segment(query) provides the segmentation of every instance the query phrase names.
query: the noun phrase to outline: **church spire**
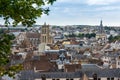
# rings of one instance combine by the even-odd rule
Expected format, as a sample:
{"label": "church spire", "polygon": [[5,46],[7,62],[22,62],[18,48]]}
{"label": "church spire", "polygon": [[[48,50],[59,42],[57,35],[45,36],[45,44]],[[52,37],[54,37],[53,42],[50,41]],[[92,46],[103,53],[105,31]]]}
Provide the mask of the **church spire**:
{"label": "church spire", "polygon": [[100,22],[100,25],[98,29],[100,34],[104,33],[103,24],[102,19]]}
{"label": "church spire", "polygon": [[46,25],[46,22],[44,22],[44,25]]}
{"label": "church spire", "polygon": [[101,19],[100,23],[100,27],[103,27],[103,24]]}

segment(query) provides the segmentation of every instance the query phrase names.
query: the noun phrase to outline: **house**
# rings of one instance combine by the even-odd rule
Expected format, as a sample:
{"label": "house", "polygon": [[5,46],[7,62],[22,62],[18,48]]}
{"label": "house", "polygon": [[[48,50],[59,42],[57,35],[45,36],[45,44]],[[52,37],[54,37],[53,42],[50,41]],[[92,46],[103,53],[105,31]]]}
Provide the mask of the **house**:
{"label": "house", "polygon": [[116,59],[116,68],[120,68],[120,57],[119,55]]}
{"label": "house", "polygon": [[83,71],[83,70],[75,72],[41,72],[27,71],[21,71],[20,74],[20,78],[19,76],[20,80],[84,80],[83,77],[86,76],[88,80],[119,80],[120,78],[120,69],[105,69],[97,70],[93,69],[95,70]]}
{"label": "house", "polygon": [[112,49],[119,50],[120,48],[120,41],[117,41],[113,42],[110,44],[111,48]]}
{"label": "house", "polygon": [[102,56],[101,59],[103,62],[103,66],[104,66],[108,68],[110,65],[113,57],[111,56],[113,55],[107,54],[106,54]]}
{"label": "house", "polygon": [[56,63],[52,62],[50,62],[48,57],[46,55],[36,56],[35,55],[33,56],[29,59],[25,60],[23,63],[24,70],[32,70],[36,72],[46,72],[55,71],[55,68],[57,71],[57,67]]}
{"label": "house", "polygon": [[120,74],[119,76],[120,72],[120,71],[116,71],[119,70],[120,70],[120,69],[104,69],[100,70],[88,71],[85,72],[86,76],[87,74],[88,79],[97,80],[119,80],[120,78]]}
{"label": "house", "polygon": [[52,38],[54,38],[54,43],[56,43],[58,41],[62,41],[64,39],[64,35],[62,34],[58,34],[60,35],[56,35]]}
{"label": "house", "polygon": [[39,73],[41,72],[36,72],[36,73],[32,71],[22,71],[21,73],[20,80],[80,80],[82,76],[82,73],[80,72],[51,72],[49,73],[50,72],[45,72]]}
{"label": "house", "polygon": [[[119,65],[119,53],[106,53],[108,54],[104,54],[101,58],[102,62],[103,60],[103,66],[105,67],[107,67],[110,68],[108,67],[112,68],[112,67],[115,68],[116,66],[116,69]],[[116,65],[115,66],[115,64],[116,64]],[[113,66],[114,66],[115,67],[113,67]]]}
{"label": "house", "polygon": [[91,53],[88,51],[86,51],[82,54],[88,57],[91,57]]}

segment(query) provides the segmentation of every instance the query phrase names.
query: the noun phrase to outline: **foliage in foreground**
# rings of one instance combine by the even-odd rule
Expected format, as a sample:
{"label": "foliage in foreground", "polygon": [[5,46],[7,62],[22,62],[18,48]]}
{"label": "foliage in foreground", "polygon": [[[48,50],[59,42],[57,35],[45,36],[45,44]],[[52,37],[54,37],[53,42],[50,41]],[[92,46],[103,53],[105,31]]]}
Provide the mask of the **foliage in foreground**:
{"label": "foliage in foreground", "polygon": [[10,61],[11,51],[10,49],[11,45],[11,40],[13,40],[15,38],[14,35],[3,33],[1,33],[0,36],[0,76],[7,75],[11,77],[13,77],[18,71],[22,70],[22,65],[21,64],[15,65],[10,65]]}
{"label": "foliage in foreground", "polygon": [[0,0],[0,17],[4,19],[5,20],[5,24],[7,25],[10,24],[11,19],[13,20],[12,24],[15,26],[19,23],[21,23],[25,26],[29,26],[33,25],[36,21],[34,20],[37,19],[39,16],[40,18],[43,14],[47,14],[47,16],[49,11],[50,11],[48,7],[46,7],[44,6],[49,4],[52,5],[54,1],[57,1],[55,0]]}

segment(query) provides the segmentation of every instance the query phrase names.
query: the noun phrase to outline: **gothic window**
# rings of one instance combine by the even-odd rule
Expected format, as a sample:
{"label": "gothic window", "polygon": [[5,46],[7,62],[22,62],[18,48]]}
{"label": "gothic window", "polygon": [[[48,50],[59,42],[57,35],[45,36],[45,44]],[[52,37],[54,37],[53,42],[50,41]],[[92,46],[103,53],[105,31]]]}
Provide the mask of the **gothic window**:
{"label": "gothic window", "polygon": [[45,34],[46,32],[46,27],[45,29]]}
{"label": "gothic window", "polygon": [[44,35],[42,38],[42,42],[44,42]]}
{"label": "gothic window", "polygon": [[46,39],[46,35],[45,38],[45,42],[47,42]]}

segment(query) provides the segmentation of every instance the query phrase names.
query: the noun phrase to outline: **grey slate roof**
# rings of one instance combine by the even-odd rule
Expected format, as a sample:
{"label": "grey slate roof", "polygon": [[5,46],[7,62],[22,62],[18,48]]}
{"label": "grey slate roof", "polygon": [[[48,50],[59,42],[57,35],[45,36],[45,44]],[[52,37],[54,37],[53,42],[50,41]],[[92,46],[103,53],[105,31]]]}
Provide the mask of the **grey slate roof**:
{"label": "grey slate roof", "polygon": [[42,75],[43,77],[43,75],[47,78],[78,78],[82,77],[82,72],[68,72],[70,73],[64,72],[36,72],[36,73],[32,71],[22,71],[21,74],[20,80],[24,80],[28,79],[33,80],[37,78],[41,78]]}
{"label": "grey slate roof", "polygon": [[98,70],[94,71],[96,70],[92,71],[85,71],[84,74],[85,72],[88,77],[92,77],[94,75],[92,74],[97,74],[97,77],[105,77],[109,78],[114,77],[119,77],[120,79],[120,69],[105,69],[101,70]]}
{"label": "grey slate roof", "polygon": [[87,71],[81,70],[77,72],[36,72],[36,73],[32,71],[22,71],[21,73],[20,80],[26,80],[30,79],[28,80],[40,79],[42,75],[43,77],[43,75],[47,78],[82,78],[83,74],[85,74],[90,78],[94,77],[93,76],[93,74],[97,74],[98,79],[99,78],[103,77],[108,78],[113,78],[111,77],[116,78],[114,77],[119,78],[120,78],[120,69],[102,69],[98,70],[94,69],[96,70],[87,70],[89,71],[85,70]]}
{"label": "grey slate roof", "polygon": [[101,68],[95,64],[82,64],[81,67],[82,65],[82,69],[80,70],[85,71],[92,71],[101,70]]}

